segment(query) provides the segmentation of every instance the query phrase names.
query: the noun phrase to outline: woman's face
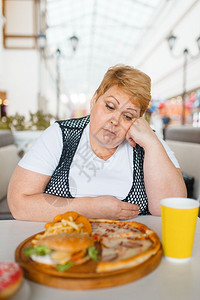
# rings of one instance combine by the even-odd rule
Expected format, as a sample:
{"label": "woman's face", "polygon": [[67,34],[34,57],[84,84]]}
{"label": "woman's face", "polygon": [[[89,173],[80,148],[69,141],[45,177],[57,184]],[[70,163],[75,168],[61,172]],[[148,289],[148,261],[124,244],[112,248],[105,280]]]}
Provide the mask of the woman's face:
{"label": "woman's face", "polygon": [[140,117],[140,107],[133,104],[130,100],[130,96],[124,92],[117,86],[112,86],[106,93],[101,96],[96,100],[96,93],[93,97],[91,101],[90,128],[90,140],[92,145],[98,147],[103,147],[109,149],[114,149],[125,140],[126,134],[130,127],[133,123],[135,119]]}

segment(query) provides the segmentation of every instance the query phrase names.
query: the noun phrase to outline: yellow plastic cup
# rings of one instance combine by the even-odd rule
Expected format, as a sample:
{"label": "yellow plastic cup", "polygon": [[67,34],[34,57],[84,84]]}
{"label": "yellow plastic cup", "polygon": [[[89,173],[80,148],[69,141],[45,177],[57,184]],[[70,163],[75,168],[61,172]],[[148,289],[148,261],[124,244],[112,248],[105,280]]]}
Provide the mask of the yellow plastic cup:
{"label": "yellow plastic cup", "polygon": [[191,258],[192,253],[195,231],[198,214],[199,208],[199,204],[198,200],[191,199],[187,198],[168,198],[161,200],[162,231],[162,242],[164,254],[167,259],[175,262],[182,262],[186,261]]}

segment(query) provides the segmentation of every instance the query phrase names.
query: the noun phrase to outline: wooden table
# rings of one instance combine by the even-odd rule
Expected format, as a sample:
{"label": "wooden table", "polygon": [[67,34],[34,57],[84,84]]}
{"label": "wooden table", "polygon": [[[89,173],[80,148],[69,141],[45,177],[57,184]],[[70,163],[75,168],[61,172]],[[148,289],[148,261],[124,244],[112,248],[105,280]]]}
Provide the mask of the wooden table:
{"label": "wooden table", "polygon": [[[81,291],[62,290],[45,286],[29,281],[25,279],[23,284],[12,300],[19,300],[34,299],[41,300],[50,299],[57,300],[61,299],[74,300],[113,300],[124,300],[128,299],[135,300],[137,299],[142,300],[193,300],[200,299],[200,220],[198,218],[192,257],[189,262],[176,264],[169,262],[163,257],[159,266],[151,273],[143,278],[128,284],[111,288]],[[31,222],[11,220],[0,221],[0,261],[14,261],[14,256],[15,250],[19,243],[28,237],[43,230],[45,223],[37,222]],[[134,220],[142,223],[153,229],[159,236],[161,240],[161,218],[153,216],[144,216],[135,218]]]}

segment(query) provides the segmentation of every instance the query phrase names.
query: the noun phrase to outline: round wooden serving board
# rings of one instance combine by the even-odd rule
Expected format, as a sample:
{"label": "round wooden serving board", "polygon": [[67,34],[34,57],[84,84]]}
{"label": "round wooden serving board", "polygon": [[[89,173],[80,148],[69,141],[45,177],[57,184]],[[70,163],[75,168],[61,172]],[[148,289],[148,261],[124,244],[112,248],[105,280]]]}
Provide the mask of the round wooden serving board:
{"label": "round wooden serving board", "polygon": [[35,235],[33,235],[27,239],[22,242],[17,248],[15,252],[15,259],[18,264],[22,267],[24,272],[24,276],[28,279],[34,281],[38,283],[57,288],[76,290],[96,289],[116,286],[131,282],[140,278],[148,274],[154,270],[159,264],[161,260],[162,256],[162,248],[153,256],[143,263],[137,266],[111,272],[99,273],[95,273],[97,262],[93,261],[89,261],[79,266],[73,266],[68,270],[64,272],[60,272],[55,268],[49,265],[41,264],[33,261],[25,256],[24,249],[32,246],[31,241]]}

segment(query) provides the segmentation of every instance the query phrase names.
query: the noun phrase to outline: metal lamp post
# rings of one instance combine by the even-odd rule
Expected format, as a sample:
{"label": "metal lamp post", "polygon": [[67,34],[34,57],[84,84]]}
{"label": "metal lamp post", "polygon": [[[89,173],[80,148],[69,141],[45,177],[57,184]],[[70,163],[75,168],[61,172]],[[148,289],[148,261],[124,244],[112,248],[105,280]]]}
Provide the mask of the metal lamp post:
{"label": "metal lamp post", "polygon": [[46,43],[46,35],[45,35],[42,33],[40,33],[37,37],[38,46],[40,51],[39,52],[38,69],[38,83],[39,87],[38,100],[38,110],[39,110],[43,111],[44,107],[43,107],[42,90],[42,58],[44,54],[44,51]]}
{"label": "metal lamp post", "polygon": [[[177,58],[183,55],[184,59],[183,68],[183,84],[182,101],[182,109],[181,120],[181,124],[184,125],[185,123],[185,104],[186,86],[186,78],[187,72],[188,60],[189,54],[192,58],[196,58],[198,56],[192,56],[189,52],[188,48],[185,48],[182,53],[179,54],[181,55],[174,55],[173,52],[174,47],[177,37],[172,34],[167,38],[170,51],[173,55],[173,56]],[[199,50],[200,52],[200,35],[197,40],[197,42]]]}
{"label": "metal lamp post", "polygon": [[[56,58],[56,101],[56,119],[59,120],[60,104],[60,78],[61,80],[60,73],[60,58],[65,56],[62,55],[62,54],[60,49],[58,47],[54,54],[50,56],[46,56],[45,52],[46,44],[46,36],[44,33],[40,33],[37,38],[38,38],[38,44],[40,51],[42,55],[41,55],[44,59],[48,59],[54,57]],[[79,39],[74,35],[69,38],[70,42],[71,41],[73,52],[75,53],[76,51]]]}
{"label": "metal lamp post", "polygon": [[57,73],[56,80],[56,89],[57,103],[56,116],[57,120],[59,119],[59,115],[60,101],[60,61],[61,53],[60,49],[57,49],[56,52],[56,75]]}

